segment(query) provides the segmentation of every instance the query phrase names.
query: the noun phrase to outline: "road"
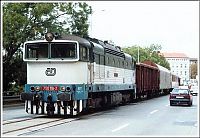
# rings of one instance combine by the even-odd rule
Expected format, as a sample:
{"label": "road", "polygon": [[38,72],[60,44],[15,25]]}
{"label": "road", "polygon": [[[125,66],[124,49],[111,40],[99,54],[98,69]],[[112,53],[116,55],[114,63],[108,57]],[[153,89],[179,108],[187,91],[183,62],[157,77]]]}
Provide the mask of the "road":
{"label": "road", "polygon": [[[109,110],[98,112],[90,115],[86,115],[76,118],[71,121],[67,121],[59,125],[55,125],[52,127],[48,127],[27,133],[22,133],[21,136],[84,136],[121,136],[119,137],[128,136],[132,137],[135,136],[144,136],[142,137],[151,136],[177,136],[181,137],[183,136],[192,137],[199,136],[199,130],[198,114],[199,100],[197,96],[193,96],[193,106],[190,107],[186,106],[169,106],[169,95],[164,96],[140,102],[136,103],[132,103],[128,105],[116,107]],[[14,119],[22,117],[33,117],[33,115],[27,115],[21,107],[17,109],[8,109],[3,110],[3,121],[7,120]],[[42,118],[43,120],[46,118]]]}

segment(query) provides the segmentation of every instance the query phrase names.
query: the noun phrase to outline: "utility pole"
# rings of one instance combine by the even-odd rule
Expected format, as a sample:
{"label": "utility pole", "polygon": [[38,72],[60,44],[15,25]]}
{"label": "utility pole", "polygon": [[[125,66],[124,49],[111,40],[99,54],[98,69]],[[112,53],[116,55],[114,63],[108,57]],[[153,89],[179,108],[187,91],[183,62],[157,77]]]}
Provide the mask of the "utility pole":
{"label": "utility pole", "polygon": [[139,62],[139,44],[138,46],[138,64]]}
{"label": "utility pole", "polygon": [[101,9],[103,10],[97,11],[98,10],[94,11],[96,10],[92,11],[91,15],[90,19],[91,17],[90,22],[90,37],[93,37],[93,23],[94,25],[93,21],[93,17],[94,13],[103,12],[107,11],[105,9]]}

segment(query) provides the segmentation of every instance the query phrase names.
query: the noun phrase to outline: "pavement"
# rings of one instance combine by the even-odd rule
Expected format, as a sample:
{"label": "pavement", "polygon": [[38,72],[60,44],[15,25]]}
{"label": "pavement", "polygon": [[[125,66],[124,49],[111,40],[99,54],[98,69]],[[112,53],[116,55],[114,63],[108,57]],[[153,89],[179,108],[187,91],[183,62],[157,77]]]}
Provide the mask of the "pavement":
{"label": "pavement", "polygon": [[22,106],[26,105],[23,103],[16,103],[12,104],[5,104],[4,103],[3,108],[15,107]]}

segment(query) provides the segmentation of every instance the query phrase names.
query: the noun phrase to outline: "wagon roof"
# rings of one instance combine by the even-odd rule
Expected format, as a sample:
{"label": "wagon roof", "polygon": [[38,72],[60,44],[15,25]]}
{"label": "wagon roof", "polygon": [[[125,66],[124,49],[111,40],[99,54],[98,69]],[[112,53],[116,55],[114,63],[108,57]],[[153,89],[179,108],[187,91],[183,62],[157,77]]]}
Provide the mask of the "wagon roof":
{"label": "wagon roof", "polygon": [[[149,62],[139,62],[141,63],[137,63],[136,65],[141,66],[143,66],[154,69],[159,70],[159,69],[156,65],[156,64],[152,62],[152,64]],[[155,64],[155,65],[154,66],[154,64]]]}
{"label": "wagon roof", "polygon": [[153,62],[149,60],[146,60],[141,63],[143,63],[154,67],[158,68],[156,64]]}

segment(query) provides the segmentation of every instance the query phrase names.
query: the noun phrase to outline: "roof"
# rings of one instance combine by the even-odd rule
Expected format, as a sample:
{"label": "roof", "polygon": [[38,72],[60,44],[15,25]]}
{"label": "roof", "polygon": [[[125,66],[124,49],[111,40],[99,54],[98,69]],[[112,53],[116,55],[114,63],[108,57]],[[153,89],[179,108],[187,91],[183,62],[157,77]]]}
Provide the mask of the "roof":
{"label": "roof", "polygon": [[90,42],[88,40],[78,36],[72,35],[62,35],[62,36],[55,39],[60,40],[70,40],[77,41],[82,45],[90,48],[91,46]]}
{"label": "roof", "polygon": [[162,53],[162,55],[166,58],[189,58],[186,54],[182,53]]}
{"label": "roof", "polygon": [[190,58],[190,61],[197,61],[199,59],[195,58]]}

